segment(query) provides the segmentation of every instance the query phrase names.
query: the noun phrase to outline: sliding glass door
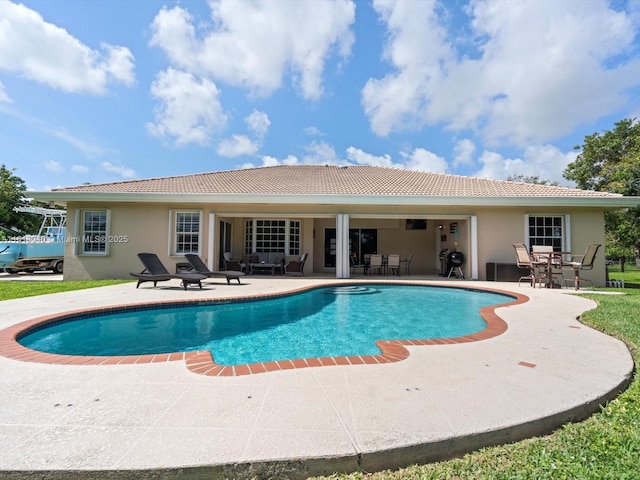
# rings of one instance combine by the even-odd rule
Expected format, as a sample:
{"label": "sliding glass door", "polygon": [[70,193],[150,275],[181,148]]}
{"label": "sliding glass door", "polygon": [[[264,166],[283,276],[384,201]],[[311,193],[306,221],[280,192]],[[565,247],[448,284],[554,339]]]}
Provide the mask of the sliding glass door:
{"label": "sliding glass door", "polygon": [[[365,255],[369,255],[377,252],[377,229],[350,229],[349,234],[350,256],[354,257],[357,263],[364,264]],[[324,268],[336,268],[336,228],[325,228],[324,247]]]}
{"label": "sliding glass door", "polygon": [[218,263],[218,267],[220,270],[224,270],[224,260],[223,256],[224,252],[231,252],[232,242],[232,223],[223,220],[219,222],[219,242]]}

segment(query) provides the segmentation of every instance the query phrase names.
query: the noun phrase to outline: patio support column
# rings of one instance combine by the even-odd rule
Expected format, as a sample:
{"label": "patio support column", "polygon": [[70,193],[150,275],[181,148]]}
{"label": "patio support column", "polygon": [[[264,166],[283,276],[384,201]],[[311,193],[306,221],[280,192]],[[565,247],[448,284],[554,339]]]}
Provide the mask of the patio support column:
{"label": "patio support column", "polygon": [[207,249],[206,255],[207,257],[207,265],[209,269],[216,272],[219,268],[214,268],[214,261],[217,256],[214,251],[215,237],[215,233],[216,217],[215,213],[210,213],[209,216],[208,234]]}
{"label": "patio support column", "polygon": [[349,249],[349,214],[336,214],[336,278],[350,278]]}
{"label": "patio support column", "polygon": [[471,246],[470,244],[471,254],[471,280],[478,280],[478,234],[477,215],[471,215],[470,220],[470,238]]}

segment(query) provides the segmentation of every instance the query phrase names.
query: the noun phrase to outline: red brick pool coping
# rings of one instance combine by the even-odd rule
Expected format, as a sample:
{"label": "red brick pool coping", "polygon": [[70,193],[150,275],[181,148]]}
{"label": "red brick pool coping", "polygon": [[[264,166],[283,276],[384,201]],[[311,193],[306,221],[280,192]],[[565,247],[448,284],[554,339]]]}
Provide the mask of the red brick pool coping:
{"label": "red brick pool coping", "polygon": [[[489,339],[504,333],[508,327],[505,321],[494,312],[498,308],[525,303],[530,299],[523,294],[495,289],[463,286],[428,285],[404,282],[400,283],[396,282],[392,285],[416,285],[443,288],[455,288],[503,294],[514,297],[513,301],[481,308],[480,314],[487,324],[487,328],[478,333],[450,338],[415,340],[382,340],[375,342],[382,352],[378,355],[326,357],[297,359],[255,363],[229,366],[216,364],[209,350],[198,351],[122,356],[87,356],[54,354],[36,351],[23,346],[17,341],[18,337],[27,331],[51,323],[55,323],[76,317],[98,313],[102,314],[127,309],[145,309],[155,307],[237,301],[245,302],[252,300],[285,296],[319,288],[318,286],[310,286],[276,294],[242,297],[228,297],[217,299],[194,299],[139,303],[71,311],[39,317],[18,323],[0,331],[0,355],[14,360],[59,365],[121,365],[159,363],[174,361],[185,361],[188,369],[194,373],[209,376],[238,376],[301,368],[343,365],[370,365],[392,363],[406,359],[410,354],[405,346],[449,345],[473,342]],[[331,284],[331,286],[352,285],[351,283]],[[368,284],[384,284],[380,282],[368,282]]]}

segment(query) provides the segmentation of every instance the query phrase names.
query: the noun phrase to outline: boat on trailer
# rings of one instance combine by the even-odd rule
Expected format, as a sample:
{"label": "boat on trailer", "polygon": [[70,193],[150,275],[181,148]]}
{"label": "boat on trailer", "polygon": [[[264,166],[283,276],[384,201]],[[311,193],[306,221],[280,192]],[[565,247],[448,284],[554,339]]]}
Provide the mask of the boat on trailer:
{"label": "boat on trailer", "polygon": [[0,241],[0,269],[4,268],[8,273],[17,273],[21,271],[33,272],[37,270],[51,270],[57,273],[63,273],[64,252],[66,235],[66,210],[39,207],[17,207],[15,211],[41,215],[43,219],[37,235],[26,235],[12,238],[6,241]]}

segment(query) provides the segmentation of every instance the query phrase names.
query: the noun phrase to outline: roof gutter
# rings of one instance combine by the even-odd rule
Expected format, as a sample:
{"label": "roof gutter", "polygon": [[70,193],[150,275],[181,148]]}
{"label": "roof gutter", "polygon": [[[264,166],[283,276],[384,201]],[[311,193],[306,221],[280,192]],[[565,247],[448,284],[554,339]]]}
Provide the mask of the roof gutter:
{"label": "roof gutter", "polygon": [[640,206],[640,197],[610,196],[551,196],[547,197],[535,196],[454,196],[402,195],[346,195],[300,194],[295,195],[281,194],[233,194],[179,193],[122,193],[48,191],[44,192],[29,192],[29,196],[39,201],[66,204],[70,202],[105,203],[205,203],[248,204],[357,205],[445,206],[522,206],[526,207],[541,206],[628,208]]}

